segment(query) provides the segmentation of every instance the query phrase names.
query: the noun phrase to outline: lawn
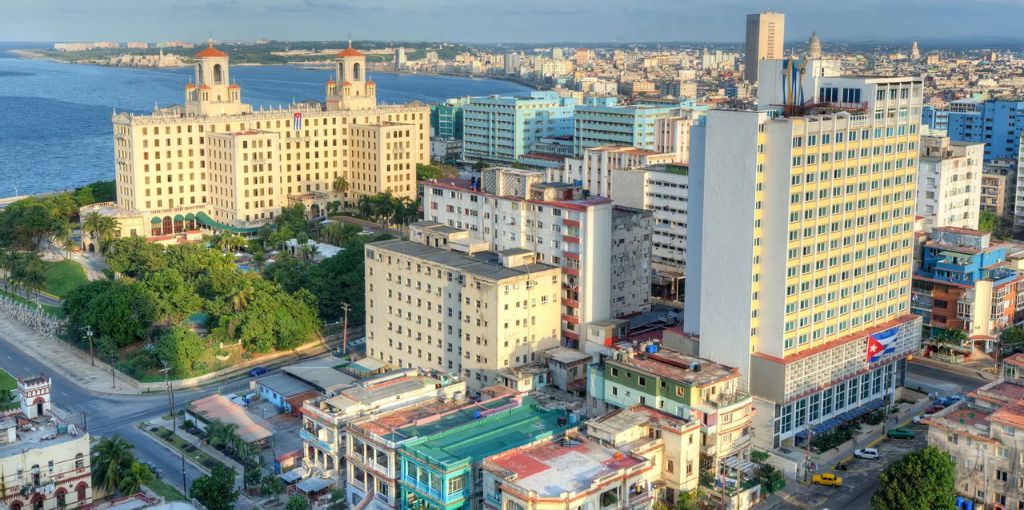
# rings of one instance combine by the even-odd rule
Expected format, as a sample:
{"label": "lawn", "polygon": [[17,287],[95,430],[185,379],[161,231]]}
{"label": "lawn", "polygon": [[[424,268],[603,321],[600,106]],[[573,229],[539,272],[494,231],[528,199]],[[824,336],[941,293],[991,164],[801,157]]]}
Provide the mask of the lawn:
{"label": "lawn", "polygon": [[45,274],[46,278],[45,291],[50,294],[63,298],[72,290],[88,282],[85,272],[81,265],[76,262],[68,260],[52,263],[47,263]]}
{"label": "lawn", "polygon": [[[17,383],[16,379],[4,370],[0,369],[0,392],[10,392],[17,387]],[[16,399],[6,406],[1,404],[0,405],[0,411],[12,409],[18,406],[17,400]]]}
{"label": "lawn", "polygon": [[178,501],[185,501],[186,499],[177,489],[160,479],[155,478],[150,482],[145,485],[156,494],[164,498],[167,502]]}

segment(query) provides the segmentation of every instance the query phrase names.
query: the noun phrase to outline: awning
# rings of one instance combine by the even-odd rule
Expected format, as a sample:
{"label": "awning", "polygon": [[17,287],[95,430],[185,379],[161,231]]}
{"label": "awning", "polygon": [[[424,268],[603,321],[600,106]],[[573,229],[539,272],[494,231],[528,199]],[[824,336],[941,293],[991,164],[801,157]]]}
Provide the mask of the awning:
{"label": "awning", "polygon": [[364,358],[349,365],[350,368],[359,372],[369,373],[384,367],[384,363],[373,358]]}
{"label": "awning", "polygon": [[307,471],[305,467],[299,467],[281,474],[280,477],[286,484],[290,484],[295,482],[305,476]]}
{"label": "awning", "polygon": [[299,481],[295,486],[304,493],[312,493],[321,491],[334,484],[333,478],[310,477]]}
{"label": "awning", "polygon": [[162,219],[159,217],[154,217],[151,219],[151,223],[154,224],[158,224],[162,222]]}
{"label": "awning", "polygon": [[189,213],[185,215],[185,220],[189,220],[190,221],[195,219],[195,215],[193,213]]}
{"label": "awning", "polygon": [[184,216],[180,214],[178,214],[174,216],[174,221],[184,221]]}
{"label": "awning", "polygon": [[204,212],[201,211],[196,214],[196,218],[199,222],[212,228],[226,231],[238,234],[247,234],[259,232],[259,227],[242,228],[236,227],[221,223],[212,219]]}

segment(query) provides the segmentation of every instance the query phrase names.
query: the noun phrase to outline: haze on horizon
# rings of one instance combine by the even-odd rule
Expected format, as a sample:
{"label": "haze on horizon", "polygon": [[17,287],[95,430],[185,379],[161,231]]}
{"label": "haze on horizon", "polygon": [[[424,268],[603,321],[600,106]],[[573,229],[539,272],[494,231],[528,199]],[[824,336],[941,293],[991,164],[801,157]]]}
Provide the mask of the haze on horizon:
{"label": "haze on horizon", "polygon": [[772,9],[786,13],[786,41],[803,41],[815,30],[824,41],[902,41],[910,39],[968,38],[973,36],[1019,38],[1019,20],[1024,19],[1024,0],[865,0],[841,3],[810,0],[648,0],[634,3],[621,0],[519,0],[513,3],[490,0],[180,0],[167,1],[133,0],[5,0],[0,8],[0,37],[8,41],[175,40],[202,41],[211,35],[218,40],[342,40],[348,37],[371,40],[538,43],[543,42],[634,42],[683,41],[738,42],[743,39],[745,14]]}

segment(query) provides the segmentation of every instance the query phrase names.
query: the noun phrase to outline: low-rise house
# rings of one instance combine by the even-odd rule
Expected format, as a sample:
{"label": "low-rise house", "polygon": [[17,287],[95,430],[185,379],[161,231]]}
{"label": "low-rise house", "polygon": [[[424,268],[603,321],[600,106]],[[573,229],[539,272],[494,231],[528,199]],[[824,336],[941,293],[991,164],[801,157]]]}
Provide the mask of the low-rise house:
{"label": "low-rise house", "polygon": [[290,413],[301,408],[302,402],[320,394],[314,387],[287,373],[278,373],[256,379],[250,385],[260,398],[275,405],[280,411]]}
{"label": "low-rise house", "polygon": [[198,430],[205,431],[209,425],[215,421],[235,425],[237,436],[247,444],[263,445],[273,434],[273,427],[268,421],[251,413],[241,406],[222,395],[214,394],[191,402],[185,412],[186,419],[192,420]]}
{"label": "low-rise house", "polygon": [[0,414],[0,507],[12,510],[58,510],[83,508],[92,504],[93,495],[90,462],[90,435],[67,419],[66,415],[50,403],[51,381],[45,374],[19,379],[17,389],[20,409]]}
{"label": "low-rise house", "polygon": [[565,438],[548,440],[540,443],[513,449],[487,458],[483,463],[484,508],[496,510],[559,510],[567,508],[628,508],[632,510],[650,509],[654,501],[653,483],[657,478],[654,463],[649,459],[608,447],[576,434],[567,434]]}

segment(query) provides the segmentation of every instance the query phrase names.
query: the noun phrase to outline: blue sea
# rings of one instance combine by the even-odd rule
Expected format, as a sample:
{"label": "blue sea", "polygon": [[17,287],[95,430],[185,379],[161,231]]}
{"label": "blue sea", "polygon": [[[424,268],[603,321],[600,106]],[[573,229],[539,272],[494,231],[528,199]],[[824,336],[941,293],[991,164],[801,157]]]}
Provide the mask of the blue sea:
{"label": "blue sea", "polygon": [[[150,112],[155,104],[162,106],[183,103],[183,86],[193,74],[191,68],[158,69],[124,68],[69,64],[20,58],[8,50],[28,47],[23,44],[0,43],[0,198],[70,188],[95,181],[114,179],[111,116],[114,111]],[[256,107],[286,105],[295,100],[323,100],[325,82],[332,77],[332,72],[287,66],[233,66],[231,76],[242,88],[242,100]],[[427,103],[436,103],[452,97],[522,93],[528,91],[526,87],[506,81],[452,77],[371,73],[370,77],[377,83],[379,102],[402,103],[415,100]]]}

